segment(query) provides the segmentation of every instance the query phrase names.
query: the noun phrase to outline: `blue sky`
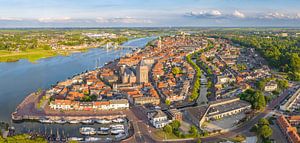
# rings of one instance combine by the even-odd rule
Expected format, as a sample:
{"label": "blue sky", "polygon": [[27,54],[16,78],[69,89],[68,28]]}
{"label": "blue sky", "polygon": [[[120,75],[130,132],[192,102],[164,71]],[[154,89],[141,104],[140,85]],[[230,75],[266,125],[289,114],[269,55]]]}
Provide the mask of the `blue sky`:
{"label": "blue sky", "polygon": [[300,26],[300,0],[0,0],[0,27],[108,27],[153,26],[196,26],[207,27],[211,26],[230,27],[268,26],[295,27]]}

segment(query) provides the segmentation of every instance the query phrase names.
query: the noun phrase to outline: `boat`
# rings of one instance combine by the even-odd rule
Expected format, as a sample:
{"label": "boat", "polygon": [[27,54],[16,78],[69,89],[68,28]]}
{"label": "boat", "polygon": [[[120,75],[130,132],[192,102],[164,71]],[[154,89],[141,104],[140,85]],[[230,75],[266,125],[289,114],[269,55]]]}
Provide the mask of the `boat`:
{"label": "boat", "polygon": [[62,119],[60,120],[53,121],[58,124],[63,124],[67,123],[67,121]]}
{"label": "boat", "polygon": [[108,124],[112,122],[111,120],[103,119],[99,119],[95,121],[98,123],[103,124]]}
{"label": "boat", "polygon": [[97,133],[99,135],[108,135],[109,133],[108,129],[107,131],[98,130]]}
{"label": "boat", "polygon": [[83,141],[84,139],[83,138],[75,137],[69,137],[68,140],[71,141]]}
{"label": "boat", "polygon": [[71,121],[67,121],[71,124],[77,124],[81,122],[78,120],[69,120]]}
{"label": "boat", "polygon": [[120,138],[125,137],[125,134],[124,133],[120,133],[115,136],[116,138]]}
{"label": "boat", "polygon": [[125,120],[121,118],[115,118],[117,119],[113,119],[112,122],[117,123],[123,123]]}
{"label": "boat", "polygon": [[53,123],[53,121],[49,119],[43,118],[45,119],[40,119],[39,122],[47,124]]}
{"label": "boat", "polygon": [[126,132],[125,131],[121,129],[113,129],[115,130],[111,130],[111,134],[116,134],[114,135],[118,134]]}
{"label": "boat", "polygon": [[105,127],[100,127],[99,130],[102,131],[107,131],[111,128]]}
{"label": "boat", "polygon": [[115,129],[124,129],[124,125],[120,124],[116,124],[118,125],[110,125],[110,128]]}
{"label": "boat", "polygon": [[89,119],[85,120],[82,120],[81,123],[86,124],[93,124],[95,122],[93,120]]}
{"label": "boat", "polygon": [[96,134],[96,130],[94,128],[90,127],[83,127],[79,129],[79,132],[83,135],[95,135]]}
{"label": "boat", "polygon": [[93,142],[101,140],[101,138],[95,137],[86,137],[84,141]]}
{"label": "boat", "polygon": [[109,141],[112,141],[113,139],[108,137],[103,140]]}

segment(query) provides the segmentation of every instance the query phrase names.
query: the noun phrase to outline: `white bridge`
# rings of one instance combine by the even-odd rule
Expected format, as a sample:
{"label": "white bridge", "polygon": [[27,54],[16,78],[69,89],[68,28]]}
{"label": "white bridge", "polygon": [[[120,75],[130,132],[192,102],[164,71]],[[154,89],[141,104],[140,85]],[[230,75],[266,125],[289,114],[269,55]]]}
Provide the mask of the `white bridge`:
{"label": "white bridge", "polygon": [[131,46],[121,45],[109,43],[106,44],[106,49],[130,49],[135,50],[139,48],[142,48],[142,46]]}

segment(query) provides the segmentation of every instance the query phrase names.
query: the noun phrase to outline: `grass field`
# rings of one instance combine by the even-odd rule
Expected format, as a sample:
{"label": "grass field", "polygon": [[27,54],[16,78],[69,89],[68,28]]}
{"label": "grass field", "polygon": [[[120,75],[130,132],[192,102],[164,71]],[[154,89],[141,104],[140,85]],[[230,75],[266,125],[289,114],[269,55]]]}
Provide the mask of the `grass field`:
{"label": "grass field", "polygon": [[58,55],[57,52],[50,50],[38,49],[34,49],[32,50],[23,51],[19,52],[15,52],[0,50],[0,62],[13,62],[17,61],[21,59],[26,59],[30,61],[31,62],[33,62],[37,60],[42,58],[46,58],[56,56]]}

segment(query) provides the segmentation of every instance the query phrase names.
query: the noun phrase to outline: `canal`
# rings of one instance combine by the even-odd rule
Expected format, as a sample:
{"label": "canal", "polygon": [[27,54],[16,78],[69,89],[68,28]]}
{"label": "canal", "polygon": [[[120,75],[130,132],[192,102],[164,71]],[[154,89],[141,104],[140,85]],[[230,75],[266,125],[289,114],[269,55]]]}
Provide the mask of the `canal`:
{"label": "canal", "polygon": [[[106,63],[133,51],[129,49],[109,50],[102,48],[93,48],[86,52],[82,53],[75,53],[69,56],[60,56],[38,60],[37,62],[33,63],[26,60],[21,60],[17,62],[7,63],[0,63],[0,120],[11,124],[16,127],[18,132],[26,132],[30,131],[43,132],[50,132],[51,130],[57,132],[65,132],[65,135],[74,136],[78,135],[78,131],[79,125],[45,125],[33,122],[12,123],[10,114],[14,111],[16,107],[27,95],[40,89],[47,89],[59,81],[62,81],[75,75],[86,71],[94,69],[97,65],[101,67]],[[150,41],[154,39],[154,37],[146,37],[148,38],[143,38],[131,40],[122,45],[128,46],[143,47]]]}

